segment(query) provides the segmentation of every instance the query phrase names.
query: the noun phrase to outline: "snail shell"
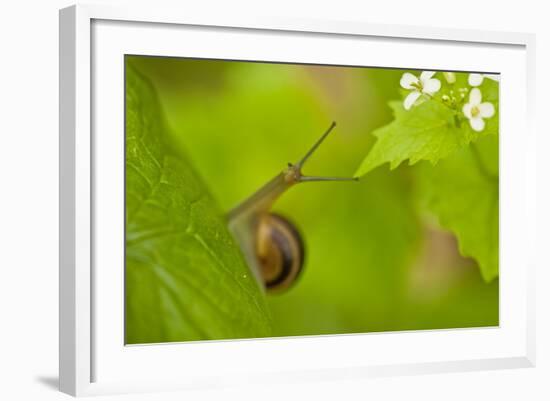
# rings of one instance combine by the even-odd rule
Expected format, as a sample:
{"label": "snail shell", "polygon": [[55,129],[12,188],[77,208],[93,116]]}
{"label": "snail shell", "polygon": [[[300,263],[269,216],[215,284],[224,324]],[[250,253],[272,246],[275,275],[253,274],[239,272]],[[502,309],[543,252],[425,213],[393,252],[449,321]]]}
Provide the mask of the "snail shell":
{"label": "snail shell", "polygon": [[305,252],[302,237],[294,225],[287,219],[277,214],[272,213],[268,213],[263,215],[259,224],[257,237],[256,252],[260,267],[262,279],[268,292],[277,292],[287,289],[295,283],[301,272],[304,265]]}

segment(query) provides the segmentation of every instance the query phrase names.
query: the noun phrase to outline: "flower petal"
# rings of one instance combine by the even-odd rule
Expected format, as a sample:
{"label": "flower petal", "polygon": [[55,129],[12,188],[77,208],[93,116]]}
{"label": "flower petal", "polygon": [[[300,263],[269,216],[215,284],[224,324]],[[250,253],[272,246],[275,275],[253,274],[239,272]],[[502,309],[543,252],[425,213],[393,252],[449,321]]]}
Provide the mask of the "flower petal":
{"label": "flower petal", "polygon": [[500,74],[484,74],[484,77],[488,78],[497,82],[501,81],[500,80]]}
{"label": "flower petal", "polygon": [[471,111],[472,107],[472,105],[468,103],[465,103],[462,109],[464,115],[469,119],[473,118],[472,117]]}
{"label": "flower petal", "polygon": [[473,104],[471,105],[474,106],[479,105],[481,102],[482,98],[481,91],[477,88],[473,88],[470,92],[469,99],[469,103]]}
{"label": "flower petal", "polygon": [[423,86],[423,92],[430,94],[432,94],[438,91],[441,87],[441,82],[437,79],[434,78],[424,81]]}
{"label": "flower petal", "polygon": [[481,104],[478,107],[480,111],[480,115],[484,118],[489,118],[493,116],[495,112],[495,110],[493,104],[489,102],[485,102]]}
{"label": "flower petal", "polygon": [[404,102],[404,108],[407,110],[409,110],[418,98],[420,97],[421,93],[417,91],[414,91],[410,93],[409,94],[405,99]]}
{"label": "flower petal", "polygon": [[423,71],[420,76],[420,81],[423,83],[428,80],[432,78],[435,73],[434,71]]}
{"label": "flower petal", "polygon": [[484,120],[480,117],[479,116],[470,119],[470,124],[473,130],[479,132],[483,130],[485,126],[485,124]]}
{"label": "flower petal", "polygon": [[470,75],[469,73],[468,82],[470,86],[476,87],[480,85],[483,81],[484,78],[482,74],[472,73]]}
{"label": "flower petal", "polygon": [[443,72],[443,74],[446,80],[449,84],[452,84],[456,82],[456,74],[453,72]]}
{"label": "flower petal", "polygon": [[410,73],[406,72],[408,73],[404,73],[402,77],[401,76],[400,85],[405,89],[413,89],[413,87],[411,84],[419,82],[418,78],[414,75]]}

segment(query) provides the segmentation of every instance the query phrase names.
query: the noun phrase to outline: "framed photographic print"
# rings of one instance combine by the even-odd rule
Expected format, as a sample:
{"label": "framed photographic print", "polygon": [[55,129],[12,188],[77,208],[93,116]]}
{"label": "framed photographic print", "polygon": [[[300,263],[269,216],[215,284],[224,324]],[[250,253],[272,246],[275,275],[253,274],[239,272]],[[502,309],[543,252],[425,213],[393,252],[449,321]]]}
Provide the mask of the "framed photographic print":
{"label": "framed photographic print", "polygon": [[100,6],[73,6],[60,12],[60,244],[60,387],[63,392],[79,395],[227,386],[241,383],[341,378],[532,366],[534,362],[532,243],[534,234],[534,134],[529,125],[533,99],[533,39],[530,35],[333,22],[256,19],[243,20],[136,9],[113,9]]}

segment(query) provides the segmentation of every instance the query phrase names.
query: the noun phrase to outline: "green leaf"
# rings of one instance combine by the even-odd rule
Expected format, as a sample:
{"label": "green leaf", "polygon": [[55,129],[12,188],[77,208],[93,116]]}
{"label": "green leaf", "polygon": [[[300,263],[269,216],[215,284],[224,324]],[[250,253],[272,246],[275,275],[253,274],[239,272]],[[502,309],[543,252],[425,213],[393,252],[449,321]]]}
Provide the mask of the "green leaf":
{"label": "green leaf", "polygon": [[[459,78],[455,84],[450,86],[445,84],[442,93],[438,93],[435,99],[427,99],[422,103],[413,107],[409,110],[404,110],[401,100],[390,102],[390,106],[394,113],[395,121],[372,132],[377,141],[361,164],[354,176],[363,176],[373,169],[385,163],[390,162],[390,169],[394,169],[405,160],[409,160],[410,166],[421,160],[426,160],[434,164],[461,148],[485,136],[498,134],[498,92],[499,88],[498,83],[490,79],[486,78],[480,88],[484,101],[490,101],[495,107],[496,112],[494,116],[486,120],[486,128],[481,132],[473,131],[468,121],[461,112],[461,102],[457,107],[458,111],[456,112],[441,102],[441,96],[444,90],[457,96],[459,89],[467,88],[472,89],[465,84],[467,74],[458,74]],[[467,100],[469,94],[465,94]]]}
{"label": "green leaf", "polygon": [[358,170],[355,175],[362,176],[383,163],[389,162],[391,170],[395,168],[403,161],[409,159],[411,165],[420,160],[427,160],[434,163],[450,154],[466,142],[464,137],[456,125],[453,112],[443,105],[435,101],[427,101],[407,111],[404,110],[401,102],[391,102],[390,105],[394,112],[396,119],[391,123],[372,132],[378,139]]}
{"label": "green leaf", "polygon": [[246,265],[238,247],[229,232],[221,211],[198,174],[194,171],[183,152],[175,150],[155,93],[150,84],[127,64],[126,73],[126,343],[143,343],[268,336],[270,332],[270,321],[263,294]]}
{"label": "green leaf", "polygon": [[474,258],[478,262],[483,278],[488,282],[498,276],[499,226],[498,136],[491,135],[481,139],[467,148],[463,149],[442,161],[436,166],[431,166],[427,164],[421,165],[419,170],[428,207],[438,218],[441,225],[455,234],[458,240],[460,252],[465,256]]}

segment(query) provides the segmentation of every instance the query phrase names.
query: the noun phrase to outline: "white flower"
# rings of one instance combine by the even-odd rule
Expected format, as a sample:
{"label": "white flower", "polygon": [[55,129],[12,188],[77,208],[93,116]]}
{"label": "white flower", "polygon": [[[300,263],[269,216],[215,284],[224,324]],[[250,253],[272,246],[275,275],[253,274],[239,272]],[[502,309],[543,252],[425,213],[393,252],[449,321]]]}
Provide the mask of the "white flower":
{"label": "white flower", "polygon": [[469,99],[469,103],[464,104],[462,111],[469,120],[472,129],[479,132],[483,130],[485,126],[485,122],[483,119],[489,118],[493,116],[495,112],[494,106],[489,102],[482,102],[482,96],[481,91],[477,88],[473,88],[470,92]]}
{"label": "white flower", "polygon": [[441,83],[438,79],[432,78],[435,72],[431,71],[425,71],[421,73],[420,78],[410,73],[404,73],[400,81],[400,85],[405,89],[411,90],[411,93],[408,94],[404,101],[404,109],[409,110],[422,94],[432,95],[440,89]]}
{"label": "white flower", "polygon": [[468,78],[468,82],[470,86],[476,87],[481,85],[485,77],[493,80],[497,82],[499,82],[500,76],[497,74],[485,74],[471,73]]}

